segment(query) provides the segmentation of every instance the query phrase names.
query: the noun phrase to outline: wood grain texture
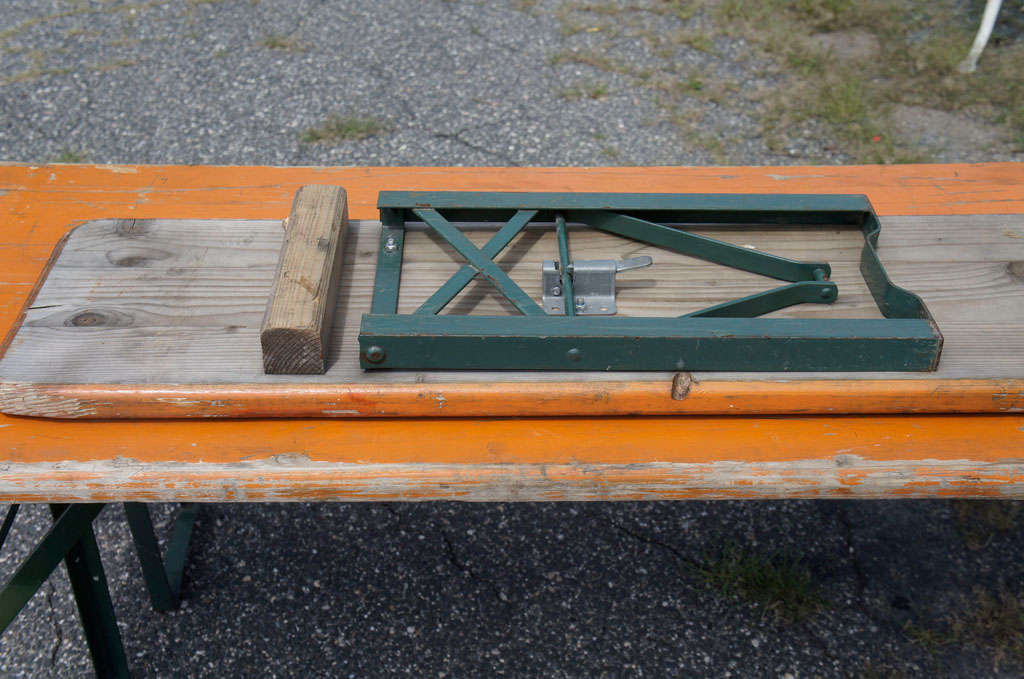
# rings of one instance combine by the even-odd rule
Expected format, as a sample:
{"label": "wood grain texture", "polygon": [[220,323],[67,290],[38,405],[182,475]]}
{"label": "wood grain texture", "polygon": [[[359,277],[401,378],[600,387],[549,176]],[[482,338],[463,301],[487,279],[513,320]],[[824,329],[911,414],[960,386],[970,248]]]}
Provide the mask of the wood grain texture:
{"label": "wood grain texture", "polygon": [[309,184],[297,191],[288,219],[273,284],[260,331],[260,342],[264,372],[268,374],[320,374],[325,371],[338,290],[345,238],[348,231],[347,197],[343,187]]}
{"label": "wood grain texture", "polygon": [[12,465],[0,471],[0,502],[119,502],[127,500],[149,502],[322,502],[327,501],[412,502],[441,500],[469,502],[703,500],[730,499],[884,499],[949,498],[1024,499],[1024,466],[1013,462],[982,464],[968,459],[951,461],[915,460],[872,461],[851,455],[810,462],[746,463],[712,464],[703,463],[520,465],[319,465],[307,468],[300,461],[271,461],[244,466],[204,464],[152,465],[126,462],[86,465]]}
{"label": "wood grain texture", "polygon": [[194,385],[100,385],[0,383],[0,403],[8,414],[66,419],[292,418],[439,417],[498,417],[682,415],[798,415],[823,414],[1024,413],[1024,380],[807,380],[691,381],[684,395],[676,389],[685,373],[673,378],[671,395],[662,381],[409,384],[288,385],[284,384]]}
{"label": "wood grain texture", "polygon": [[8,434],[9,460],[0,465],[0,501],[181,501],[414,501],[440,499],[470,501],[696,499],[980,497],[1024,498],[1024,415],[894,417],[710,418],[558,418],[460,421],[432,420],[301,421],[302,427],[289,428],[287,421],[93,422],[50,423],[47,430],[34,429],[39,420],[13,420]]}
{"label": "wood grain texture", "polygon": [[[266,292],[272,284],[283,232],[277,223],[263,220],[103,220],[80,225],[72,234],[32,304],[8,354],[0,362],[0,410],[14,414],[60,417],[306,417],[640,414],[696,413],[741,414],[832,412],[1004,412],[1018,410],[1024,372],[1024,284],[1014,267],[1024,259],[1024,240],[1005,235],[1024,230],[1024,216],[884,217],[880,253],[893,279],[924,297],[946,337],[938,372],[921,375],[893,374],[696,373],[697,388],[685,401],[671,400],[671,373],[364,372],[358,368],[357,328],[370,300],[380,223],[357,220],[349,224],[335,314],[339,328],[331,335],[327,373],[303,376],[264,375],[257,342]],[[619,276],[620,314],[673,316],[770,287],[772,281],[590,230],[572,228],[573,247],[578,257],[628,257],[647,253],[656,259],[653,268]],[[862,236],[856,231],[742,231],[722,229],[702,233],[798,258],[830,260],[841,295],[834,305],[800,305],[772,315],[811,317],[879,317],[858,270]],[[461,265],[461,258],[445,243],[421,228],[408,230],[400,311],[410,312]],[[539,224],[524,231],[496,261],[529,293],[539,297],[539,264],[557,248],[551,230]],[[476,281],[453,301],[446,313],[515,314],[486,283]],[[480,246],[494,228],[467,228],[469,238]],[[429,393],[421,384],[446,385]],[[281,389],[291,382],[306,389]]]}

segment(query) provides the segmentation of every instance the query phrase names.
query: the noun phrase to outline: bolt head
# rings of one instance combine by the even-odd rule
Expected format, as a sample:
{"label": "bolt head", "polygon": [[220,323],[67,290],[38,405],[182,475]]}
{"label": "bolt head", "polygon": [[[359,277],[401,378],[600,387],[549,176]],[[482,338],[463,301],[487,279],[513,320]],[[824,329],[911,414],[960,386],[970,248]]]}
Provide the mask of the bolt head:
{"label": "bolt head", "polygon": [[367,360],[372,363],[381,363],[386,357],[386,353],[382,347],[381,347],[375,345],[370,347],[366,351],[365,356]]}
{"label": "bolt head", "polygon": [[390,252],[395,252],[398,248],[397,240],[393,236],[389,236],[385,241],[384,247],[385,251]]}
{"label": "bolt head", "polygon": [[560,296],[562,293],[562,289],[558,286],[556,286],[551,289],[552,296]]}
{"label": "bolt head", "polygon": [[581,351],[577,348],[572,348],[566,352],[566,358],[572,362],[578,362],[581,358]]}

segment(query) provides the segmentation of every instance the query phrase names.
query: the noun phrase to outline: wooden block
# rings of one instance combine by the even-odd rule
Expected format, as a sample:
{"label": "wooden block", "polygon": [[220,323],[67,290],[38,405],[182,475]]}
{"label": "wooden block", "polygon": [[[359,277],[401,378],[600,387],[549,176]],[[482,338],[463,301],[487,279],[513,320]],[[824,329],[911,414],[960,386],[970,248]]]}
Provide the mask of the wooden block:
{"label": "wooden block", "polygon": [[328,349],[340,275],[344,240],[348,227],[347,199],[345,190],[338,186],[306,185],[296,193],[288,220],[271,294],[267,304],[260,335],[264,372],[268,374],[323,374],[326,370]]}

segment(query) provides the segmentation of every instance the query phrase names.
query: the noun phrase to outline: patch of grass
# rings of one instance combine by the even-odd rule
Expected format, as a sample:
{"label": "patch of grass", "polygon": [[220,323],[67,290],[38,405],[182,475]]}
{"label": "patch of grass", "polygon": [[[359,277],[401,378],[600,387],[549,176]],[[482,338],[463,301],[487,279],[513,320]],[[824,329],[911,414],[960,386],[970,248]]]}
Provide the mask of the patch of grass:
{"label": "patch of grass", "polygon": [[709,54],[714,52],[714,43],[712,38],[705,32],[688,31],[681,31],[674,34],[673,39],[674,43],[685,45],[692,48]]}
{"label": "patch of grass", "polygon": [[103,36],[102,32],[83,28],[74,28],[65,31],[65,36],[69,38],[81,37],[82,38],[97,38]]}
{"label": "patch of grass", "polygon": [[697,568],[698,575],[710,586],[725,596],[739,596],[758,603],[779,620],[790,622],[800,621],[822,609],[825,605],[809,570],[797,558],[781,555],[766,555],[746,550],[734,545],[729,545],[716,554],[706,556]]}
{"label": "patch of grass", "polygon": [[583,49],[581,50],[563,50],[549,57],[547,62],[554,66],[569,64],[585,65],[609,73],[619,74],[635,78],[643,84],[654,74],[654,69],[646,68],[636,68],[626,63],[615,60],[603,52],[591,49]]}
{"label": "patch of grass", "polygon": [[999,500],[984,500],[963,499],[951,501],[957,528],[969,550],[975,551],[987,547],[995,537],[1006,535],[1017,529],[1021,506],[1019,502]]}
{"label": "patch of grass", "polygon": [[48,53],[42,50],[37,49],[29,51],[28,56],[31,62],[31,66],[24,70],[13,74],[5,79],[0,79],[0,85],[5,85],[22,82],[31,82],[48,75],[63,75],[71,73],[73,69],[65,68],[55,68],[47,67],[46,64]]}
{"label": "patch of grass", "polygon": [[700,134],[692,132],[688,135],[688,139],[695,145],[706,150],[711,155],[713,162],[719,165],[723,165],[727,163],[728,158],[725,144],[720,136],[712,134]]}
{"label": "patch of grass", "polygon": [[867,93],[862,80],[852,73],[831,81],[825,82],[819,93],[820,99],[816,101],[815,112],[822,118],[831,123],[839,125],[858,123],[867,119],[870,106]]}
{"label": "patch of grass", "polygon": [[131,59],[115,59],[95,65],[93,69],[98,72],[108,72],[134,65],[138,62]]}
{"label": "patch of grass", "polygon": [[934,656],[940,652],[941,648],[954,642],[954,638],[950,635],[948,631],[943,631],[918,625],[912,622],[908,622],[903,629],[905,635],[911,642],[923,648],[929,655]]}
{"label": "patch of grass", "polygon": [[318,126],[308,129],[301,134],[301,141],[308,143],[334,143],[361,140],[388,131],[390,128],[388,124],[377,119],[369,117],[349,117],[333,114]]}
{"label": "patch of grass", "polygon": [[[899,136],[901,128],[890,122],[890,112],[896,105],[919,106],[953,112],[968,109],[971,116],[1009,127],[1013,147],[1024,149],[1024,83],[1019,64],[1024,63],[1024,39],[992,41],[983,56],[976,73],[966,76],[956,72],[977,27],[955,0],[908,4],[900,0],[719,0],[707,4],[700,25],[641,22],[643,13],[689,20],[700,3],[689,1],[647,0],[625,6],[603,0],[568,2],[557,13],[563,36],[568,39],[590,30],[609,36],[616,32],[647,49],[655,66],[638,69],[616,57],[616,43],[564,50],[550,57],[551,64],[578,64],[633,78],[636,86],[652,88],[668,119],[674,120],[684,98],[699,93],[701,98],[728,106],[733,94],[757,103],[765,139],[773,149],[792,149],[800,133],[824,140],[823,148],[841,151],[853,163],[896,163],[929,161],[931,151]],[[742,38],[753,46],[754,56],[774,64],[751,73],[761,82],[745,83],[743,87],[714,74],[695,79],[677,64],[678,50],[683,47],[705,51],[713,51],[716,36],[724,34]]]}
{"label": "patch of grass", "polygon": [[66,75],[73,71],[67,68],[30,68],[23,71],[18,72],[0,81],[0,85],[5,85],[23,82],[32,82],[48,75]]}
{"label": "patch of grass", "polygon": [[908,676],[902,668],[893,667],[885,663],[878,663],[870,659],[860,672],[856,675],[857,679],[907,679]]}
{"label": "patch of grass", "polygon": [[112,41],[108,43],[110,46],[117,47],[134,47],[142,44],[142,40],[137,38],[123,37],[123,38]]}
{"label": "patch of grass", "polygon": [[578,2],[570,3],[569,8],[575,11],[614,17],[619,17],[625,13],[634,12],[647,13],[662,16],[671,15],[683,20],[689,19],[697,9],[693,3],[682,0],[657,0],[647,4],[633,4],[623,7],[610,2]]}
{"label": "patch of grass", "polygon": [[299,40],[289,35],[273,34],[269,34],[262,37],[258,42],[259,45],[268,49],[286,51],[301,51],[306,48]]}
{"label": "patch of grass", "polygon": [[602,99],[608,94],[609,90],[608,84],[597,82],[566,88],[560,91],[559,94],[562,98],[570,100],[593,99]]}
{"label": "patch of grass", "polygon": [[556,66],[566,64],[577,64],[589,66],[596,69],[608,72],[617,72],[620,70],[616,62],[606,55],[594,50],[563,50],[553,55],[549,58],[549,64]]}
{"label": "patch of grass", "polygon": [[670,15],[682,20],[688,20],[693,16],[697,8],[693,2],[689,2],[685,0],[660,0],[650,11],[664,15]]}
{"label": "patch of grass", "polygon": [[94,11],[87,7],[80,7],[72,9],[39,16],[31,18],[0,32],[0,45],[12,38],[20,35],[38,25],[58,20],[67,17],[75,16],[88,13]]}
{"label": "patch of grass", "polygon": [[995,670],[1007,659],[1024,662],[1024,600],[1004,588],[995,593],[977,586],[970,596],[963,599],[961,608],[947,616],[935,626],[923,626],[908,624],[904,630],[909,640],[924,647],[930,654],[936,655],[946,646],[970,646],[991,652]]}
{"label": "patch of grass", "polygon": [[[967,51],[977,26],[967,25],[955,2],[942,0],[919,6],[892,0],[723,0],[715,10],[716,21],[725,32],[748,40],[792,69],[773,104],[775,117],[785,124],[795,119],[818,118],[841,143],[845,152],[858,162],[915,162],[927,154],[917,152],[889,134],[888,107],[893,104],[917,105],[955,112],[968,107],[987,107],[993,111],[988,122],[1008,124],[1015,135],[1024,136],[1024,82],[1018,65],[1024,61],[1024,40],[989,45],[977,72],[969,76],[958,74],[956,67]],[[879,44],[878,52],[853,64],[825,50],[810,36],[841,31],[857,31],[871,35]],[[884,145],[864,141],[880,136],[888,140]]]}
{"label": "patch of grass", "polygon": [[949,616],[950,629],[955,638],[995,651],[997,663],[1009,655],[1024,660],[1024,603],[1016,596],[1005,590],[993,594],[977,587],[973,594],[973,600],[960,612]]}
{"label": "patch of grass", "polygon": [[57,163],[82,163],[87,161],[87,157],[85,153],[81,151],[74,150],[65,146],[50,162]]}
{"label": "patch of grass", "polygon": [[629,9],[610,2],[598,3],[600,2],[575,2],[569,4],[567,8],[577,11],[606,16],[618,17]]}

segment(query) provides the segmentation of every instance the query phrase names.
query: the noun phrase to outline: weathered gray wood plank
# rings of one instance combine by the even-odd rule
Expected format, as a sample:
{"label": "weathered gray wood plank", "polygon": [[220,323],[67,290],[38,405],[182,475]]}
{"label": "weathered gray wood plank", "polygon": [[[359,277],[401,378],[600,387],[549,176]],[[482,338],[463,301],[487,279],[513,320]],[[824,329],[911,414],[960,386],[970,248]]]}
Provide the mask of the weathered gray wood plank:
{"label": "weathered gray wood plank", "polygon": [[[371,294],[379,225],[375,222],[351,222],[335,315],[342,328],[331,336],[331,360],[325,375],[295,376],[263,375],[258,332],[283,236],[280,222],[261,220],[106,220],[87,223],[73,232],[6,355],[0,361],[0,380],[31,383],[386,383],[668,379],[665,373],[364,373],[359,369],[356,336]],[[1024,215],[954,217],[885,217],[880,252],[894,281],[924,296],[947,340],[938,372],[926,374],[871,374],[889,378],[1024,377],[1024,257]],[[656,266],[620,277],[620,311],[626,315],[675,315],[773,286],[773,281],[596,233],[573,230],[573,253],[580,258],[653,255]],[[878,316],[856,269],[861,239],[857,232],[740,232],[724,230],[704,233],[798,258],[820,257],[832,262],[841,300],[832,306],[806,304],[777,314],[809,317]],[[411,311],[462,264],[458,256],[424,231],[410,231],[407,239],[400,311]],[[539,298],[540,260],[556,257],[554,238],[544,230],[528,229],[497,259],[527,293]],[[452,302],[450,311],[493,314],[513,313],[484,283],[474,283]],[[704,374],[705,379],[765,379],[767,374]],[[470,239],[482,246],[492,231],[478,229],[469,231]],[[844,375],[816,374],[812,377],[866,377],[863,373]]]}

